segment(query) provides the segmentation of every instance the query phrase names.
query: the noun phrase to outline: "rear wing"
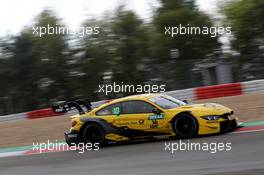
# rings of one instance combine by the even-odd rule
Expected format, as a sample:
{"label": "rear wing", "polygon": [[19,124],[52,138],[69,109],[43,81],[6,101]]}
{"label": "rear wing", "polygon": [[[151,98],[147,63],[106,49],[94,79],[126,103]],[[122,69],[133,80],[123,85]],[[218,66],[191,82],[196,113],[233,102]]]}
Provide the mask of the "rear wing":
{"label": "rear wing", "polygon": [[109,102],[109,100],[104,100],[97,102],[95,102],[91,103],[90,101],[82,99],[77,100],[68,102],[64,102],[60,104],[52,106],[51,109],[52,107],[53,112],[58,113],[67,113],[69,111],[73,110],[77,110],[80,115],[90,111],[93,109],[98,107],[105,103]]}
{"label": "rear wing", "polygon": [[75,110],[75,109],[79,111],[78,112],[79,114],[83,114],[85,113],[85,109],[84,111],[83,107],[86,108],[86,112],[88,112],[92,109],[91,106],[92,106],[90,102],[88,100],[80,99],[79,100],[67,102],[63,102],[62,104],[55,105],[51,107],[53,111],[53,112],[58,113],[67,113],[68,111]]}

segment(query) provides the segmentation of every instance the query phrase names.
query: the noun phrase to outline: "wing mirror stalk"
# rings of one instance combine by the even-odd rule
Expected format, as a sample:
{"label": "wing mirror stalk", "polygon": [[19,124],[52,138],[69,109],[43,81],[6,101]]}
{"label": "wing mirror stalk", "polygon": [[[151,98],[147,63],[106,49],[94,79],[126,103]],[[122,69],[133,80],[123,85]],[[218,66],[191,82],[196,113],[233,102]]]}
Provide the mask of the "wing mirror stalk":
{"label": "wing mirror stalk", "polygon": [[152,112],[159,115],[160,113],[161,115],[162,111],[156,108],[151,110],[153,111]]}
{"label": "wing mirror stalk", "polygon": [[185,102],[183,103],[189,104],[187,100],[186,99],[181,101]]}

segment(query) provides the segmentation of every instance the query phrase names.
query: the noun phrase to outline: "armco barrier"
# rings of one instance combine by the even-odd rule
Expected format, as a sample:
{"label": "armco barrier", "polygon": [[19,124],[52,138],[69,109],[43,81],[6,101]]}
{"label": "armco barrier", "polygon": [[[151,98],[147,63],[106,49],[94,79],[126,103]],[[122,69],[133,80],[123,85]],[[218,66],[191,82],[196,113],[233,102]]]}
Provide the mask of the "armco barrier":
{"label": "armco barrier", "polygon": [[166,92],[165,94],[166,94],[179,99],[182,100],[191,100],[195,99],[195,97],[194,88],[190,88],[188,89],[178,90]]}
{"label": "armco barrier", "polygon": [[56,113],[55,114],[51,108],[46,108],[48,109],[44,109],[32,111],[27,113],[27,118],[30,119],[40,118],[49,117],[61,115],[61,114]]}
{"label": "armco barrier", "polygon": [[19,120],[23,120],[27,119],[27,117],[26,113],[19,113],[17,114],[13,114],[2,116],[0,116],[0,122],[10,121]]}
{"label": "armco barrier", "polygon": [[46,108],[48,109],[44,109],[32,111],[24,113],[13,114],[2,116],[0,116],[0,122],[11,121],[18,120],[33,119],[38,118],[51,117],[61,115],[61,114],[54,113],[51,108]]}
{"label": "armco barrier", "polygon": [[[238,83],[233,83],[210,86],[193,88],[171,91],[165,93],[181,100],[196,100],[212,98],[228,96],[232,96],[244,94],[255,93],[259,93],[264,92],[264,79],[260,79],[262,80],[256,80]],[[57,114],[52,111],[51,108],[46,108],[48,109],[44,109],[32,111],[25,113],[13,114],[4,116],[0,116],[0,122],[16,120],[31,119],[49,117],[61,115],[62,114]],[[97,105],[97,103],[102,103],[100,102],[95,102],[91,104]],[[71,114],[77,113],[76,112],[76,111],[72,111]]]}
{"label": "armco barrier", "polygon": [[263,79],[261,80],[256,80],[244,82],[241,83],[243,88],[243,94],[255,93],[259,93],[264,92],[264,81]]}
{"label": "armco barrier", "polygon": [[241,95],[242,93],[242,87],[241,83],[229,83],[231,84],[226,84],[211,86],[203,87],[199,87],[195,89],[196,98],[197,100],[204,99],[220,97],[228,96]]}

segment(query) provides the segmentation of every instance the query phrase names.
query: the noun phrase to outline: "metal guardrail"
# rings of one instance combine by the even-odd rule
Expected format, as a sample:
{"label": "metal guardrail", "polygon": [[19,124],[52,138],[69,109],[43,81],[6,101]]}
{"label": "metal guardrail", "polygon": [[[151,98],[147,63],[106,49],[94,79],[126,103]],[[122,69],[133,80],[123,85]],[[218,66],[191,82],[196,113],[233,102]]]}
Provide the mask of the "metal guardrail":
{"label": "metal guardrail", "polygon": [[[178,90],[173,91],[165,92],[165,94],[170,95],[181,100],[197,100],[197,89],[212,89],[214,86],[209,86],[207,87],[203,87],[193,88]],[[262,80],[256,80],[244,82],[241,82],[240,84],[242,88],[242,94],[259,93],[264,92],[264,79],[260,79]],[[14,121],[19,120],[31,119],[28,114],[33,112],[31,111],[32,112],[27,112],[23,113],[13,114],[2,116],[0,116],[0,122]],[[69,113],[66,114],[68,115],[73,115],[79,113],[76,111],[72,111]],[[219,94],[219,87],[226,87],[221,85],[217,85],[215,86],[218,90],[217,91]],[[92,104],[96,105],[101,102],[100,101],[98,102],[93,102]],[[229,89],[223,89],[223,91],[227,91],[228,90],[229,92]],[[40,116],[39,118],[43,117],[44,116]],[[229,85],[227,84],[226,84],[227,86]],[[236,95],[236,93],[233,94]],[[230,96],[230,94],[228,91],[229,94]],[[224,92],[223,95],[225,94]],[[46,110],[48,109],[43,109]]]}
{"label": "metal guardrail", "polygon": [[2,116],[0,116],[0,122],[12,121],[17,120],[22,120],[27,119],[27,117],[26,113],[16,113],[18,114],[13,114]]}

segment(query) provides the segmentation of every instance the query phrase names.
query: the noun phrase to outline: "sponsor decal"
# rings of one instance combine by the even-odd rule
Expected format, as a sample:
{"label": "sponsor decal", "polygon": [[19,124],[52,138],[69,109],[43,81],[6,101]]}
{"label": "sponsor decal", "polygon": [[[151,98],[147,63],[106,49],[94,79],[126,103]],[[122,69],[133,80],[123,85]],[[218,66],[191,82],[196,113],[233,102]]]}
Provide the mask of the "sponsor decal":
{"label": "sponsor decal", "polygon": [[124,122],[117,123],[121,126],[125,126],[132,125],[136,125],[139,123],[135,121],[127,121],[129,122],[124,121]]}
{"label": "sponsor decal", "polygon": [[158,128],[159,127],[158,122],[157,120],[152,120],[152,125],[151,123],[150,128]]}
{"label": "sponsor decal", "polygon": [[153,114],[149,116],[148,119],[149,120],[163,120],[164,119],[164,115],[162,114]]}
{"label": "sponsor decal", "polygon": [[119,116],[121,111],[120,108],[121,107],[116,107],[112,108],[112,113],[115,115]]}
{"label": "sponsor decal", "polygon": [[142,119],[141,119],[137,122],[141,125],[145,124],[144,123],[144,120]]}

